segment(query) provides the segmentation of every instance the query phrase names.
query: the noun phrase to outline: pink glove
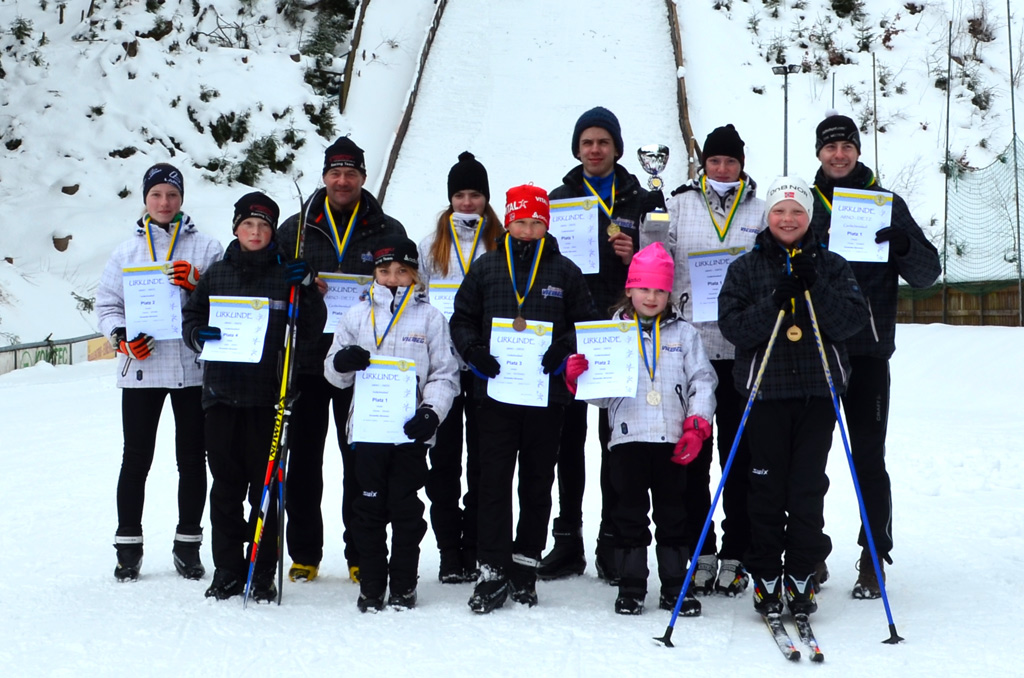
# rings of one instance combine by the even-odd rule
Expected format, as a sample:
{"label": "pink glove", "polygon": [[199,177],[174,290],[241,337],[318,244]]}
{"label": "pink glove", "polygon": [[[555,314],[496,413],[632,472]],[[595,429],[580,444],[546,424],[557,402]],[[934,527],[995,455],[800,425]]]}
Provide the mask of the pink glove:
{"label": "pink glove", "polygon": [[698,457],[703,443],[711,434],[711,427],[708,421],[696,415],[688,418],[684,421],[682,435],[675,447],[671,460],[675,463],[686,466]]}
{"label": "pink glove", "polygon": [[588,360],[584,354],[573,354],[568,357],[564,374],[567,387],[574,396],[577,390],[577,380],[589,367]]}

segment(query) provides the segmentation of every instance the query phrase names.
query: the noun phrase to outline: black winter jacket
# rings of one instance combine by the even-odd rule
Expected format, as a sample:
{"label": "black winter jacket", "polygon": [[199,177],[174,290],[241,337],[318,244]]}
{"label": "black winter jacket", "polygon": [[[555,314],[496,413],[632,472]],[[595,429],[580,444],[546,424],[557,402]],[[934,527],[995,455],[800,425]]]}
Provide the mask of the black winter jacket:
{"label": "black winter jacket", "polygon": [[[475,260],[456,294],[450,325],[453,344],[464,360],[471,349],[481,346],[489,351],[492,320],[496,318],[515,318],[519,313],[506,261],[506,241],[503,237],[498,243],[498,247]],[[552,346],[559,346],[567,355],[575,351],[575,322],[601,319],[595,309],[583,275],[577,265],[559,253],[556,239],[547,233],[535,282],[522,307],[522,317],[531,321],[553,322]],[[526,242],[509,238],[513,251],[512,259],[520,295],[527,289],[529,271],[538,241]],[[561,376],[552,375],[549,387],[549,404],[567,404],[572,398]],[[474,392],[480,400],[486,395],[485,381],[479,379]]]}
{"label": "black winter jacket", "polygon": [[[657,208],[665,209],[664,195],[660,192],[651,192],[641,187],[639,180],[620,165],[615,164],[615,200],[611,216],[623,233],[630,235],[633,241],[634,252],[639,249],[641,220],[647,213]],[[599,227],[598,241],[600,272],[584,276],[601,318],[610,318],[610,309],[620,301],[625,287],[628,268],[616,254],[608,240],[607,228],[612,222],[601,209],[598,217]],[[583,166],[579,165],[563,177],[563,184],[550,192],[549,199],[554,200],[591,196],[583,182]]]}
{"label": "black winter jacket", "polygon": [[[261,360],[257,363],[209,362],[205,364],[202,401],[204,409],[216,403],[242,407],[275,405],[279,399],[290,290],[285,280],[285,258],[274,241],[265,249],[255,252],[242,251],[237,240],[229,244],[223,259],[213,264],[203,275],[182,311],[185,344],[198,353],[202,350],[194,335],[199,328],[209,324],[210,296],[243,296],[266,297],[270,299],[270,314]],[[327,317],[326,307],[318,290],[314,286],[301,289],[298,316],[298,346],[313,344],[318,340]]]}
{"label": "black winter jacket", "polygon": [[[869,304],[869,322],[856,334],[846,341],[850,355],[875,357],[888,359],[894,353],[899,277],[903,278],[912,288],[924,288],[933,284],[941,273],[941,265],[936,248],[929,241],[910,213],[905,201],[898,195],[889,191],[893,196],[891,227],[907,232],[910,239],[910,248],[906,254],[899,256],[891,251],[888,263],[848,262]],[[818,196],[810,226],[818,238],[827,246],[831,219],[831,203],[835,187],[875,190],[885,190],[875,180],[875,176],[871,169],[859,161],[853,171],[841,180],[833,181],[819,168],[815,178],[815,187],[827,198],[827,203]]]}
{"label": "black winter jacket", "polygon": [[[729,266],[719,297],[719,327],[724,337],[737,347],[733,373],[735,385],[740,393],[749,395],[780,309],[772,297],[777,281],[788,268],[789,255],[766,228],[757,237],[753,250],[742,256]],[[817,278],[809,290],[820,330],[822,334],[830,371],[837,394],[844,394],[850,369],[843,341],[857,332],[867,321],[867,306],[846,260],[819,245],[809,229],[800,248],[814,258]],[[813,332],[806,301],[800,296],[796,301],[795,314],[789,306],[767,364],[756,399],[806,398],[810,396],[831,397]],[[787,338],[786,330],[795,324],[802,330],[802,338],[794,343]]]}
{"label": "black winter jacket", "polygon": [[[326,188],[321,188],[304,204],[305,232],[302,256],[316,272],[341,272],[349,274],[370,276],[374,274],[373,254],[382,239],[397,235],[406,236],[406,231],[400,222],[384,213],[378,201],[364,188],[361,193],[359,211],[343,261],[339,262],[330,223],[324,211]],[[333,332],[327,332],[313,342],[307,342],[298,349],[298,373],[323,375],[323,362],[333,340]],[[294,256],[298,227],[298,214],[294,214],[284,221],[276,234],[283,253],[289,259]],[[352,212],[337,213],[331,213],[342,237]]]}

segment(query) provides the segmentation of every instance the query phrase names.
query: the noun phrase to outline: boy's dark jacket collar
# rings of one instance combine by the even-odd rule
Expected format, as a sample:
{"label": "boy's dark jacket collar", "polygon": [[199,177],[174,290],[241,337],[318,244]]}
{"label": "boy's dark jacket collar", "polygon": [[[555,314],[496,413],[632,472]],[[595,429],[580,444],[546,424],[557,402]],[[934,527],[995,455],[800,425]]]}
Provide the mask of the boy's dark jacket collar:
{"label": "boy's dark jacket collar", "polygon": [[[875,176],[872,170],[861,162],[859,160],[852,171],[842,179],[833,179],[826,175],[821,166],[816,172],[814,185],[831,201],[834,187],[840,187],[862,189],[867,188]],[[874,190],[882,190],[880,185],[877,181],[870,187]]]}

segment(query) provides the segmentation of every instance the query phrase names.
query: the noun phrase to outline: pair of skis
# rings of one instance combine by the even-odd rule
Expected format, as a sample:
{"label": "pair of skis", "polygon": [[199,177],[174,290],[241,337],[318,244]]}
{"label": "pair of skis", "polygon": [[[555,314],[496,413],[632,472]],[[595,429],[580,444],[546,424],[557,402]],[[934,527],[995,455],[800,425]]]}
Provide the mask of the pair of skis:
{"label": "pair of skis", "polygon": [[[783,615],[779,613],[772,613],[762,616],[777,645],[785,658],[791,661],[798,661],[802,656],[800,650],[796,647],[783,622]],[[812,662],[819,663],[824,661],[824,656],[816,640],[807,614],[794,614],[793,619],[796,626],[799,638],[803,645],[807,647]]]}

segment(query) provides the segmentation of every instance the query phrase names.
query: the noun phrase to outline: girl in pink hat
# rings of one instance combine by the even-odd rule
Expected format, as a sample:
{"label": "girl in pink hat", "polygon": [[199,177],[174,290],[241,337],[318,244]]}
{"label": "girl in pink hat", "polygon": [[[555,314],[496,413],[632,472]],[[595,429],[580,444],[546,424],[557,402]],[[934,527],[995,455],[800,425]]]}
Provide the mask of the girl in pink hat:
{"label": "girl in pink hat", "polygon": [[[714,394],[718,379],[696,330],[682,318],[679,308],[670,301],[675,262],[657,241],[636,253],[629,268],[624,296],[612,318],[637,324],[640,347],[638,386],[636,396],[598,399],[587,401],[608,409],[610,430],[609,457],[611,484],[619,499],[611,516],[618,536],[614,548],[615,568],[621,574],[615,608],[617,614],[642,614],[646,594],[648,574],[647,548],[652,539],[648,515],[653,505],[657,560],[661,584],[659,608],[673,610],[686,575],[688,559],[685,503],[686,465],[696,457],[708,435],[716,403]],[[566,383],[574,393],[578,377],[590,367],[584,354],[573,354],[566,363]],[[686,616],[698,616],[702,608],[690,589],[680,612]]]}

